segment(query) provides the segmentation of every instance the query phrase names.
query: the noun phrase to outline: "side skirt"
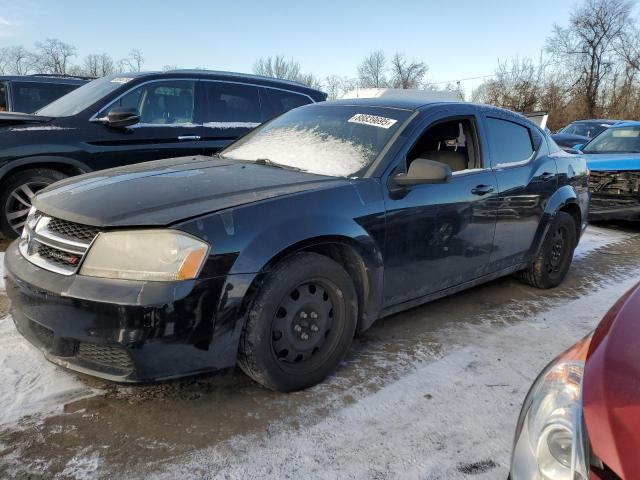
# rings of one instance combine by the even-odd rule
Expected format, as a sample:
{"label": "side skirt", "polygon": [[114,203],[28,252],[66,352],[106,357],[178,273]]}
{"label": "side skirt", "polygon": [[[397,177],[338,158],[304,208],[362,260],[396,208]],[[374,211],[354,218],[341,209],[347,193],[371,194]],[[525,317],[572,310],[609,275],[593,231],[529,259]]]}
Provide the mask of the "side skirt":
{"label": "side skirt", "polygon": [[383,309],[379,317],[380,318],[386,317],[405,310],[419,306],[424,304],[479,285],[513,273],[528,267],[528,263],[520,263],[498,271],[458,285],[423,296],[409,301],[387,307]]}

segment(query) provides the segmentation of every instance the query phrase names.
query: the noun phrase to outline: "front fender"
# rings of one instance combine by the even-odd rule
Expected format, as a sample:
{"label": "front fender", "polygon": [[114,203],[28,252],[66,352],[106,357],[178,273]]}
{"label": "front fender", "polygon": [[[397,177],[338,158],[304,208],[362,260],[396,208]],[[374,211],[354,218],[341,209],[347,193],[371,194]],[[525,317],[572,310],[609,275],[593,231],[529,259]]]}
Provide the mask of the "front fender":
{"label": "front fender", "polygon": [[17,169],[22,169],[31,165],[35,168],[38,166],[49,165],[63,165],[77,169],[79,173],[83,173],[90,172],[92,169],[82,162],[68,157],[49,155],[39,155],[14,159],[6,162],[0,166],[0,179],[4,178],[13,171]]}

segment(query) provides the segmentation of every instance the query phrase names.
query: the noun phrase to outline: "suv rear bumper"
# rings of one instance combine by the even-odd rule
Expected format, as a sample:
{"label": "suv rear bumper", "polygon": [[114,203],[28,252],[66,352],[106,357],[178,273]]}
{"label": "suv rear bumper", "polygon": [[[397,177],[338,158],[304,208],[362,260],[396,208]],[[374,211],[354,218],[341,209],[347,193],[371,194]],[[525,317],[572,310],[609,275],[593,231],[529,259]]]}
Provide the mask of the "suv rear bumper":
{"label": "suv rear bumper", "polygon": [[78,275],[64,276],[39,268],[23,258],[14,242],[5,253],[5,269],[7,293],[11,301],[11,312],[17,328],[22,335],[43,351],[48,360],[69,369],[117,382],[140,382],[162,380],[234,366],[242,322],[242,300],[255,275],[237,275],[178,282],[139,282],[86,277]]}

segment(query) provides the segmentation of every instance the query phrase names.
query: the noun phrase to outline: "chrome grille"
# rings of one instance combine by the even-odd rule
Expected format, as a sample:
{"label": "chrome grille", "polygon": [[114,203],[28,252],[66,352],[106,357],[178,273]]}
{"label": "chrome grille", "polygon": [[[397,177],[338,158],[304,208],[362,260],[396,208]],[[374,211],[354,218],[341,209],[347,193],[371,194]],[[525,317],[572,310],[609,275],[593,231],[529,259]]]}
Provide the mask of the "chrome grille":
{"label": "chrome grille", "polygon": [[39,212],[29,215],[19,246],[20,250],[24,257],[32,263],[42,268],[64,275],[71,275],[76,272],[84,255],[95,237],[99,233],[99,229],[95,227],[82,225],[47,216]]}
{"label": "chrome grille", "polygon": [[78,241],[86,241],[91,242],[99,232],[98,228],[91,226],[83,225],[56,218],[52,218],[48,225],[48,230],[61,236]]}

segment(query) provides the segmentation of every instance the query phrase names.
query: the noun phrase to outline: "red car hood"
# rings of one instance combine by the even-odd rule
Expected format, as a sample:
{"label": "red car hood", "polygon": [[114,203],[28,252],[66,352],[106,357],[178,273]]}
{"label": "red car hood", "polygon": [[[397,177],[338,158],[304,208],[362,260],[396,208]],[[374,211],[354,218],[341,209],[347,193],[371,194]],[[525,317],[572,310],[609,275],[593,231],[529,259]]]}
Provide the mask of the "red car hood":
{"label": "red car hood", "polygon": [[627,479],[640,478],[640,283],[623,296],[605,316],[596,330],[591,342],[585,368],[583,392],[584,416],[593,452],[598,457],[621,477]]}

